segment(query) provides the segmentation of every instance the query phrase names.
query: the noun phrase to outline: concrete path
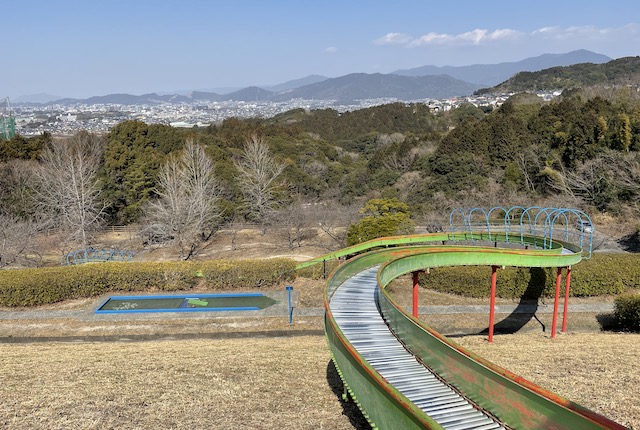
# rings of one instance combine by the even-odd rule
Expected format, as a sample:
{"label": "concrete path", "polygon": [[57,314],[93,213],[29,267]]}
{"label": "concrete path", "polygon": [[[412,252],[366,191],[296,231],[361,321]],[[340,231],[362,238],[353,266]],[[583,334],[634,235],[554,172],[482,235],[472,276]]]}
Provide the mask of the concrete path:
{"label": "concrete path", "polygon": [[[167,319],[172,317],[187,318],[236,317],[260,318],[267,317],[280,317],[289,315],[285,296],[279,303],[263,310],[255,311],[229,311],[186,313],[171,312],[155,313],[109,314],[96,314],[95,309],[83,310],[38,310],[0,311],[0,320],[74,319],[83,321],[114,320],[140,320]],[[445,305],[443,306],[419,306],[420,315],[475,314],[489,314],[489,305]],[[508,314],[553,313],[553,303],[538,305],[496,305],[496,314]],[[569,304],[569,313],[612,313],[615,309],[612,303],[596,303],[594,304]],[[294,299],[294,316],[320,317],[324,315],[324,308],[296,308],[297,295]],[[407,306],[406,311],[411,312],[411,308]],[[562,314],[562,306],[558,311]]]}

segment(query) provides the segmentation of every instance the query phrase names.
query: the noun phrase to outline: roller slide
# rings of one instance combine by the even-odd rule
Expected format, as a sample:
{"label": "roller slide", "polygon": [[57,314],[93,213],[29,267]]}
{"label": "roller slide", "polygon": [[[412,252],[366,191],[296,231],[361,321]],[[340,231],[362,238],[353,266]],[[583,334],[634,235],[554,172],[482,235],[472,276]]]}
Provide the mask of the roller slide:
{"label": "roller slide", "polygon": [[[373,428],[384,429],[425,429],[474,430],[493,429],[625,429],[621,425],[533,384],[479,357],[449,340],[404,311],[384,289],[392,280],[402,275],[429,268],[455,266],[571,267],[582,260],[580,247],[556,240],[548,249],[540,249],[540,239],[532,236],[465,232],[461,233],[403,236],[379,239],[361,244],[302,263],[299,268],[342,257],[352,257],[338,267],[330,276],[325,294],[325,330],[332,357],[349,395],[358,405]],[[461,240],[491,241],[493,246],[459,246],[454,243]],[[497,247],[498,243],[510,243],[510,247]]]}

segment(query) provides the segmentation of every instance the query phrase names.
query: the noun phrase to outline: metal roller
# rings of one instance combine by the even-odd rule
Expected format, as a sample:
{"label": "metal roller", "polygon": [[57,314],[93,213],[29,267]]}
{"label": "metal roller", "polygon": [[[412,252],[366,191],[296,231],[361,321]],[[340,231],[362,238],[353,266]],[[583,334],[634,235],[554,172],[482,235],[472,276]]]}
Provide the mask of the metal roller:
{"label": "metal roller", "polygon": [[504,429],[503,426],[455,391],[423,365],[408,351],[389,329],[378,309],[377,298],[377,266],[359,273],[346,281],[335,290],[330,302],[330,310],[336,322],[349,342],[378,373],[412,402],[447,430],[477,430]]}

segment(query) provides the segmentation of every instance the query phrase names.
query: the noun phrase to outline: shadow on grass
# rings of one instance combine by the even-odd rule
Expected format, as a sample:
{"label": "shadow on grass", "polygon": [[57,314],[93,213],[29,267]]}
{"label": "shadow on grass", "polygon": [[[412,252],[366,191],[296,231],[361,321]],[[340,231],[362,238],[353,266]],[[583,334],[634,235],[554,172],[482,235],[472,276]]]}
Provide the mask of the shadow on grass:
{"label": "shadow on grass", "polygon": [[331,359],[327,365],[326,376],[327,381],[333,392],[340,402],[343,409],[343,415],[345,415],[356,430],[371,430],[370,426],[360,410],[353,400],[349,396],[347,401],[344,400],[342,396],[345,391],[344,386],[333,361]]}
{"label": "shadow on grass", "polygon": [[[528,285],[515,309],[509,315],[499,322],[494,325],[494,333],[505,334],[513,334],[519,331],[529,323],[532,319],[537,321],[540,325],[544,333],[547,327],[539,319],[536,314],[538,307],[539,300],[542,295],[544,287],[546,283],[546,271],[541,268],[530,268],[530,279]],[[488,334],[489,328],[487,327],[477,334],[484,335]]]}
{"label": "shadow on grass", "polygon": [[622,247],[622,249],[628,252],[635,253],[640,253],[640,240],[636,234],[630,234],[618,240],[618,244]]}
{"label": "shadow on grass", "polygon": [[596,315],[596,319],[598,322],[602,331],[619,331],[620,329],[616,323],[614,316],[614,313],[604,313]]}

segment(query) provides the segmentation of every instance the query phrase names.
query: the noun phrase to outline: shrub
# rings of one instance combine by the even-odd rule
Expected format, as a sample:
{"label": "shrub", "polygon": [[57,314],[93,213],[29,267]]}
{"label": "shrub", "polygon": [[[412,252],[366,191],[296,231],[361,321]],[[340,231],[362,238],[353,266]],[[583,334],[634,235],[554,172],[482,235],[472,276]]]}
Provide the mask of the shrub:
{"label": "shrub", "polygon": [[122,262],[94,263],[77,266],[0,271],[0,305],[12,307],[21,306],[33,306],[58,302],[63,300],[98,296],[110,292],[169,291],[186,290],[198,287],[212,290],[255,289],[272,287],[295,278],[295,261],[286,259],[271,259],[267,260],[208,261],[202,262]]}
{"label": "shrub", "polygon": [[627,331],[640,332],[640,294],[625,294],[615,299],[614,306],[614,322],[616,327],[622,330]]}
{"label": "shrub", "polygon": [[369,200],[359,212],[365,216],[357,222],[348,227],[347,234],[347,245],[353,245],[373,239],[381,237],[414,233],[415,226],[409,215],[408,205],[394,198],[392,199],[375,199]]}
{"label": "shrub", "polygon": [[221,289],[228,290],[232,289],[263,288],[271,287],[295,278],[295,261],[288,259],[278,258],[280,259],[254,260],[222,260],[208,261],[201,264],[197,269],[201,272],[204,277],[207,288],[216,290]]}

